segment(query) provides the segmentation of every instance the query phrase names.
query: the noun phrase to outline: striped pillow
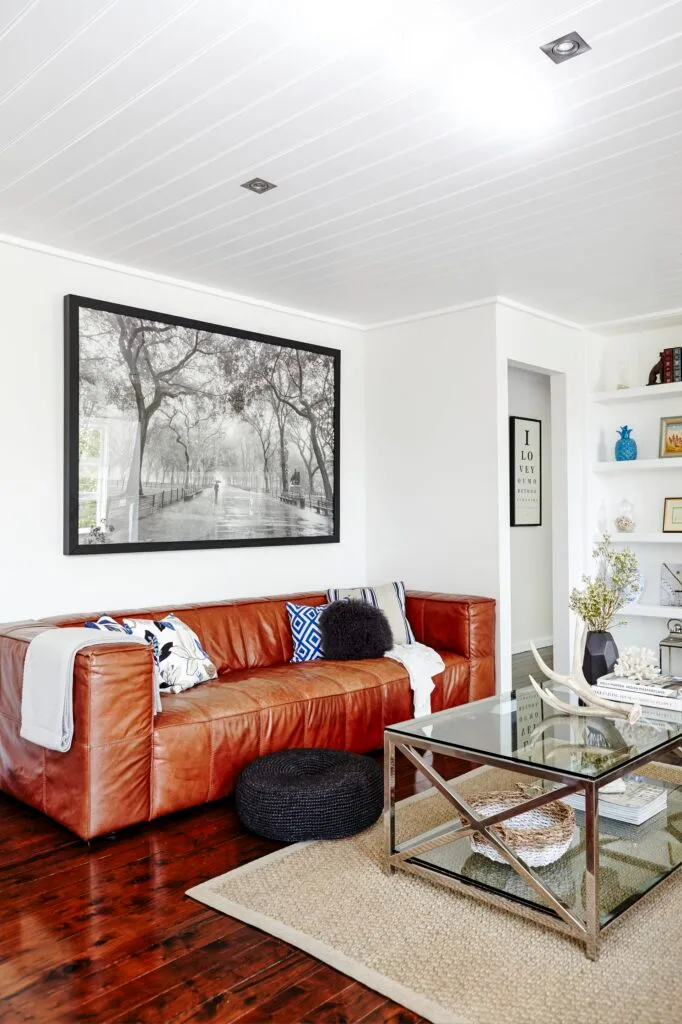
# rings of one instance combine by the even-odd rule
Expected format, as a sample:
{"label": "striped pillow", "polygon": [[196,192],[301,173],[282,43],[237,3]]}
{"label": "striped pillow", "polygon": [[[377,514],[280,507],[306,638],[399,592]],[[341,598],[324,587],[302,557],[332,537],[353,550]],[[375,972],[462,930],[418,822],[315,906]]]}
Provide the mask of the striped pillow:
{"label": "striped pillow", "polygon": [[346,599],[364,601],[380,609],[385,614],[390,626],[395,645],[411,644],[415,642],[415,638],[406,615],[405,606],[405,589],[403,581],[396,581],[379,586],[347,589],[339,588],[327,590],[327,597],[329,602]]}

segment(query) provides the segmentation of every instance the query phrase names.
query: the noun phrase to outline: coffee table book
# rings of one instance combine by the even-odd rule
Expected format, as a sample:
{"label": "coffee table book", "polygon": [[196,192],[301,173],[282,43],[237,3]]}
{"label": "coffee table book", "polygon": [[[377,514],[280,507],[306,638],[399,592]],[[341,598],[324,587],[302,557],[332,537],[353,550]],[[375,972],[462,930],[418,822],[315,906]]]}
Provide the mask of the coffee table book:
{"label": "coffee table book", "polygon": [[682,711],[682,693],[680,689],[682,681],[673,678],[660,680],[656,683],[639,683],[628,680],[624,680],[611,674],[598,678],[595,690],[597,694],[608,699],[625,703],[638,703],[643,707],[665,709],[673,711]]}
{"label": "coffee table book", "polygon": [[[657,784],[641,780],[634,776],[625,776],[625,792],[611,794],[601,793],[597,810],[600,816],[635,825],[639,825],[666,809],[668,801],[666,789]],[[563,802],[577,810],[584,811],[585,801],[583,794],[575,793],[564,798]]]}

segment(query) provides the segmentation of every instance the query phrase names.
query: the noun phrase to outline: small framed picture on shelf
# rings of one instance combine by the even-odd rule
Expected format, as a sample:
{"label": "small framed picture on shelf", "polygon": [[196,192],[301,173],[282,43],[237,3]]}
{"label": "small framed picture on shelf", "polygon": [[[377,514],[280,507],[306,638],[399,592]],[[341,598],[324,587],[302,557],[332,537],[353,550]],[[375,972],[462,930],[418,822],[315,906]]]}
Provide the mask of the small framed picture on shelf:
{"label": "small framed picture on shelf", "polygon": [[660,423],[660,432],[659,457],[663,458],[678,457],[682,457],[682,416],[674,417],[662,417]]}
{"label": "small framed picture on shelf", "polygon": [[667,497],[664,502],[663,533],[682,533],[682,497]]}

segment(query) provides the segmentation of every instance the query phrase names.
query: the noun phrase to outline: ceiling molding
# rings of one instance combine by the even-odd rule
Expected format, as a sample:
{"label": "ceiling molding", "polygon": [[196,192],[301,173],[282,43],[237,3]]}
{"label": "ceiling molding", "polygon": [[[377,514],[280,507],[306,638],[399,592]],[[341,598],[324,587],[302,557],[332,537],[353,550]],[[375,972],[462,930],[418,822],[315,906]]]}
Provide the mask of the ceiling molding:
{"label": "ceiling molding", "polygon": [[364,326],[356,323],[270,302],[244,295],[125,265],[112,262],[32,241],[0,233],[0,244],[21,248],[114,272],[155,282],[243,304],[309,320],[359,331],[366,330]]}
{"label": "ceiling molding", "polygon": [[604,335],[615,335],[682,325],[682,307],[638,316],[584,325],[555,315],[504,296],[492,296],[479,300],[426,311],[399,318],[367,324],[337,318],[275,303],[241,294],[89,256],[26,239],[0,233],[0,244],[20,248],[122,274],[267,310],[365,333],[453,314],[488,305],[500,305],[570,329]]}
{"label": "ceiling molding", "polygon": [[614,335],[634,333],[640,330],[653,330],[682,325],[682,308],[673,308],[652,313],[590,324],[586,329],[602,335]]}
{"label": "ceiling molding", "polygon": [[366,332],[392,327],[455,313],[483,306],[495,304],[498,300],[494,295],[484,299],[417,313],[407,316],[360,326],[360,329]]}
{"label": "ceiling molding", "polygon": [[359,328],[366,332],[411,323],[446,315],[452,314],[487,305],[501,305],[574,330],[583,331],[588,330],[584,325],[559,317],[545,311],[526,305],[504,296],[492,296],[484,299],[423,312],[400,318],[374,323]]}
{"label": "ceiling molding", "polygon": [[496,300],[497,304],[534,316],[567,328],[583,332],[591,329],[584,325],[519,302],[504,296],[498,296]]}

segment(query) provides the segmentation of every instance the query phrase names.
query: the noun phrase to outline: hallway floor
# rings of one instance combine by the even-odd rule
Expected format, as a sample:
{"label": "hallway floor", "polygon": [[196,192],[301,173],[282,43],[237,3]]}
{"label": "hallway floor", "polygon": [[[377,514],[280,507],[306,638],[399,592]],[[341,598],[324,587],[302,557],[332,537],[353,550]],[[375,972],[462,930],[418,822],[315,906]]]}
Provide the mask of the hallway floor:
{"label": "hallway floor", "polygon": [[[518,686],[528,685],[528,677],[531,672],[539,682],[542,674],[538,668],[533,655],[531,651],[527,651],[512,656],[512,686],[515,690]],[[543,647],[539,651],[540,655],[549,667],[553,668],[553,647]]]}

